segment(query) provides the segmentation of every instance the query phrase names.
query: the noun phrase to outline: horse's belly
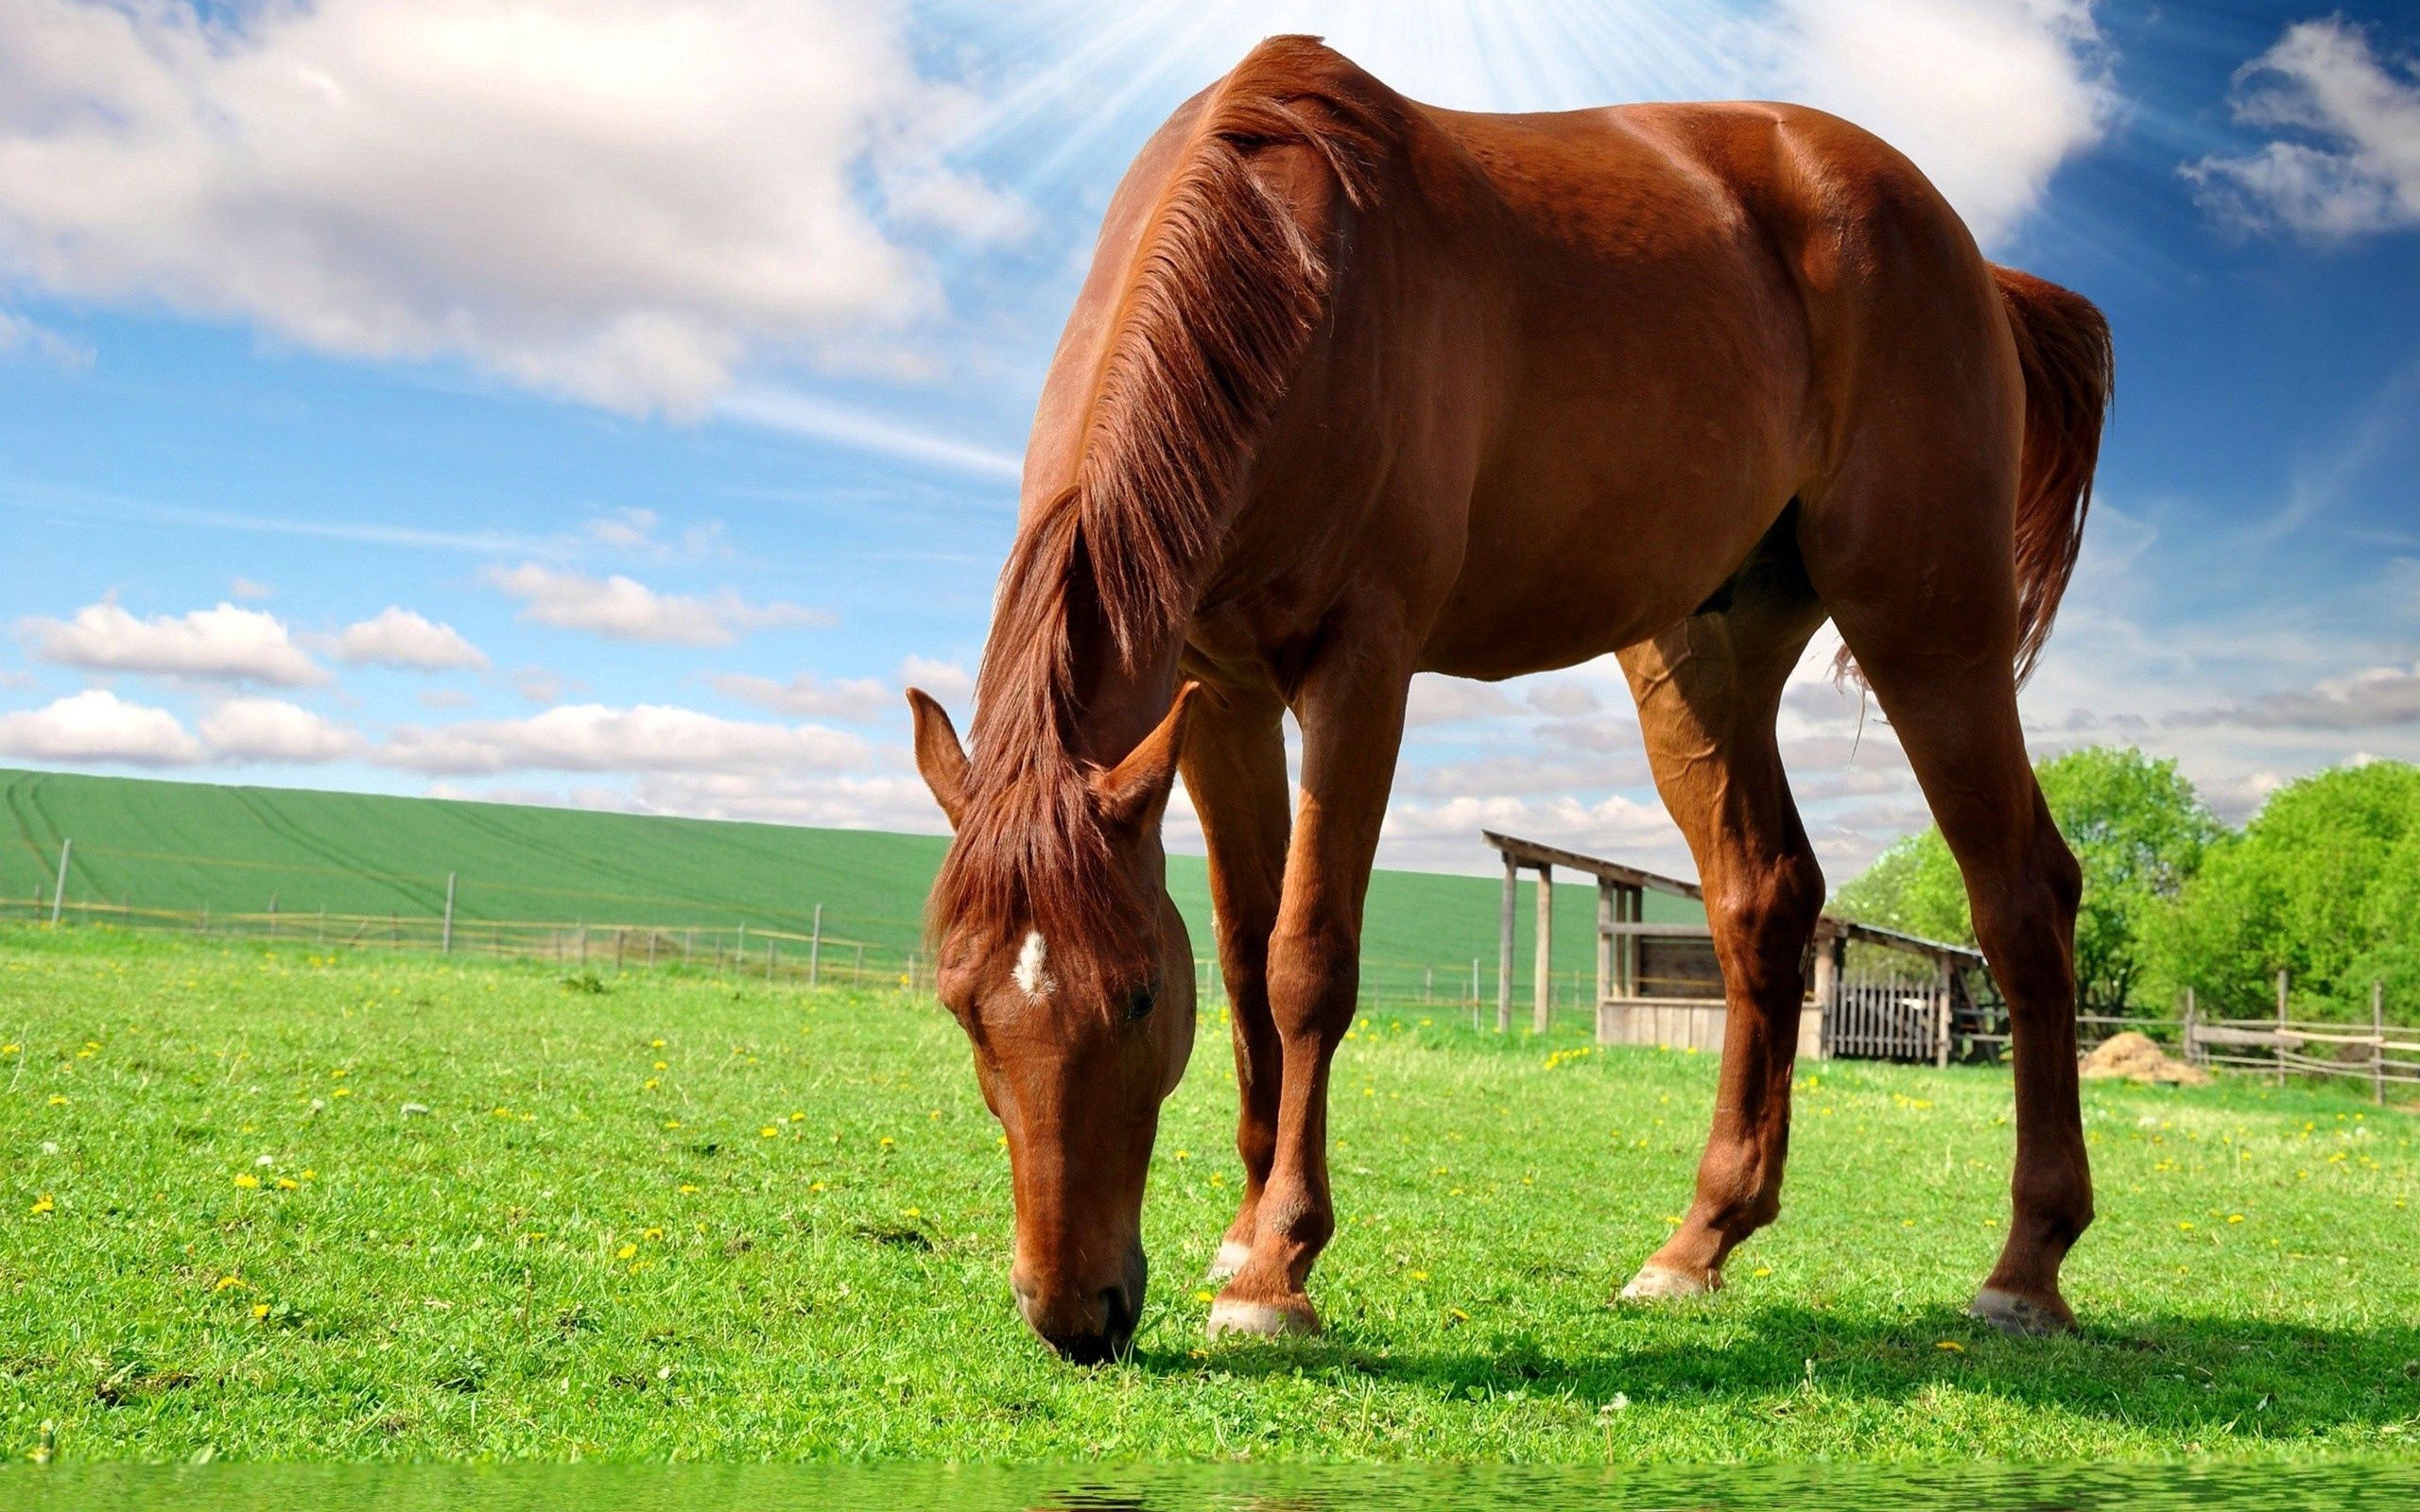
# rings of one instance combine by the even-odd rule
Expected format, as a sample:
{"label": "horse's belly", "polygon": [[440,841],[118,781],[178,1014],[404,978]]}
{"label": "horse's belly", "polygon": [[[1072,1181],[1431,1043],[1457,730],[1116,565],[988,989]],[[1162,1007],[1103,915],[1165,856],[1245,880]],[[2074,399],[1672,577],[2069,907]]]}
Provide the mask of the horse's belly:
{"label": "horse's belly", "polygon": [[[1459,676],[1498,678],[1570,665],[1650,638],[1689,614],[1727,579],[1787,507],[1794,487],[1792,466],[1771,438],[1720,433],[1718,426],[1685,448],[1657,447],[1639,437],[1613,446],[1599,458],[1586,443],[1563,442],[1571,456],[1563,466],[1534,467],[1478,490],[1471,502],[1463,569],[1426,644],[1426,668]],[[1639,459],[1625,469],[1613,459],[1625,455]]]}

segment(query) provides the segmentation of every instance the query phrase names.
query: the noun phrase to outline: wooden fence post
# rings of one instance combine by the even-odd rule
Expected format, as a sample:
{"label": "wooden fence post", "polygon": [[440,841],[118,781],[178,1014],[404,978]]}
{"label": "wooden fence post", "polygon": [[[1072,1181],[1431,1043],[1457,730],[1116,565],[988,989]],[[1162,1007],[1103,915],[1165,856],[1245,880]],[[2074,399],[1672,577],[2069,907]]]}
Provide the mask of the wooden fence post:
{"label": "wooden fence post", "polygon": [[60,924],[63,901],[63,892],[68,874],[70,854],[72,850],[72,838],[62,838],[49,923],[55,928]]}
{"label": "wooden fence post", "polygon": [[2189,1065],[2195,1062],[2195,1044],[2196,1000],[2193,988],[2188,986],[2184,992],[2182,1011],[2182,1042],[2179,1053]]}
{"label": "wooden fence post", "polygon": [[812,988],[820,985],[820,958],[822,906],[820,902],[815,905],[810,940],[810,957],[808,971],[808,985]]}
{"label": "wooden fence post", "polygon": [[[447,877],[441,941],[441,954],[450,954],[454,920],[456,884],[456,874],[450,871]],[[272,915],[274,912],[274,902],[272,902]]]}
{"label": "wooden fence post", "polygon": [[2373,1049],[2373,1106],[2384,1106],[2384,1051],[2382,998],[2382,982],[2374,981],[2371,998],[2372,1020],[2374,1039]]}
{"label": "wooden fence post", "polygon": [[1552,957],[1552,900],[1553,879],[1551,865],[1539,865],[1536,890],[1536,938],[1533,972],[1533,1033],[1545,1034],[1550,1026]]}
{"label": "wooden fence post", "polygon": [[1596,1003],[1592,1012],[1601,1012],[1603,1002],[1612,995],[1614,938],[1611,928],[1615,920],[1614,883],[1600,877],[1599,881]]}
{"label": "wooden fence post", "polygon": [[2276,1085],[2282,1089],[2286,1078],[2287,1052],[2284,1037],[2288,1021],[2289,973],[2287,969],[2281,968],[2277,973],[2275,982],[2277,1032],[2279,1037],[2274,1051],[2276,1068],[2274,1075]]}
{"label": "wooden fence post", "polygon": [[1952,996],[1949,981],[1949,970],[1946,961],[1937,963],[1934,987],[1935,1011],[1934,1044],[1936,1068],[1945,1068],[1948,1064],[1951,1040],[1951,1015]]}
{"label": "wooden fence post", "polygon": [[1499,1034],[1509,1032],[1511,997],[1513,964],[1513,941],[1518,888],[1518,865],[1509,851],[1505,854],[1505,872],[1500,912],[1498,981],[1496,1029]]}

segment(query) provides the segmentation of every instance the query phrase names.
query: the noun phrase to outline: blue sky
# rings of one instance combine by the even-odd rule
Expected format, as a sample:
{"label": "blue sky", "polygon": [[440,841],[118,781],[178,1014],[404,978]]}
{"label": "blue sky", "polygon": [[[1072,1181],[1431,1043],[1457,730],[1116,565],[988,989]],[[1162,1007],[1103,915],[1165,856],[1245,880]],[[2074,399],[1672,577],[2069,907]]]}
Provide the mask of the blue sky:
{"label": "blue sky", "polygon": [[[1314,29],[1415,97],[1475,109],[1561,108],[1643,98],[1791,97],[1881,129],[1941,182],[1994,254],[2087,293],[2108,310],[2119,342],[2119,395],[2080,579],[2025,706],[2037,749],[2116,739],[2178,757],[2221,811],[2240,817],[2279,782],[2342,761],[2420,754],[2420,21],[2406,8],[1959,0],[1181,3],[895,4],[753,0],[698,9],[634,0],[326,0],[314,7],[19,0],[0,9],[0,763],[921,830],[939,824],[907,761],[899,687],[919,680],[962,712],[1013,514],[1017,457],[1043,370],[1115,176],[1165,112],[1270,30]],[[1481,823],[1685,869],[1685,852],[1652,798],[1618,675],[1606,663],[1494,687],[1423,680],[1383,859],[1475,869]],[[1784,709],[1785,749],[1830,874],[1841,879],[1924,815],[1887,728],[1823,680],[1820,644]]]}

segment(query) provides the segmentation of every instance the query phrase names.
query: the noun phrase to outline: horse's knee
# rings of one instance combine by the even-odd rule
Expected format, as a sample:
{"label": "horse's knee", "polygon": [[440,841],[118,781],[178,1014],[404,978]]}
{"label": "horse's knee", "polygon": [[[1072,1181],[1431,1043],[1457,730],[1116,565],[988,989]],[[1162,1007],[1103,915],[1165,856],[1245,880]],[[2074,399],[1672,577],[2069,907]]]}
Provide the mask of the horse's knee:
{"label": "horse's knee", "polygon": [[1709,890],[1704,902],[1720,946],[1727,954],[1726,968],[1739,970],[1752,991],[1773,984],[1772,978],[1793,976],[1819,919],[1825,896],[1824,880],[1811,850],[1796,850],[1754,868],[1738,868]]}
{"label": "horse's knee", "polygon": [[1347,919],[1322,919],[1281,923],[1270,941],[1268,987],[1270,1011],[1281,1036],[1288,1041],[1340,1039],[1351,1021],[1357,997],[1358,959],[1357,933]]}
{"label": "horse's knee", "polygon": [[2021,863],[1973,898],[1976,936],[1992,961],[2013,1011],[2023,1015],[2072,1004],[2074,986],[2072,948],[2074,921],[2081,902],[2083,878],[2079,861],[2045,814],[2036,827],[2034,843]]}

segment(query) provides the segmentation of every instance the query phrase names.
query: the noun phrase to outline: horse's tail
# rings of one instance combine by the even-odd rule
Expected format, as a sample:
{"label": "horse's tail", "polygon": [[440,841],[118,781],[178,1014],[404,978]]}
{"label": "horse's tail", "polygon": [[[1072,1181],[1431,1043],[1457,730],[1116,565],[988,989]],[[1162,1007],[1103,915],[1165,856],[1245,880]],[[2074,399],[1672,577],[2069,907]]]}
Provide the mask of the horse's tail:
{"label": "horse's tail", "polygon": [[1991,272],[2003,300],[2024,375],[2025,411],[2020,483],[2014,522],[2014,547],[2019,594],[2016,671],[2020,681],[2029,676],[2043,647],[2079,556],[2104,421],[2115,381],[2111,334],[2101,312],[2083,297],[2021,271],[1993,265]]}

